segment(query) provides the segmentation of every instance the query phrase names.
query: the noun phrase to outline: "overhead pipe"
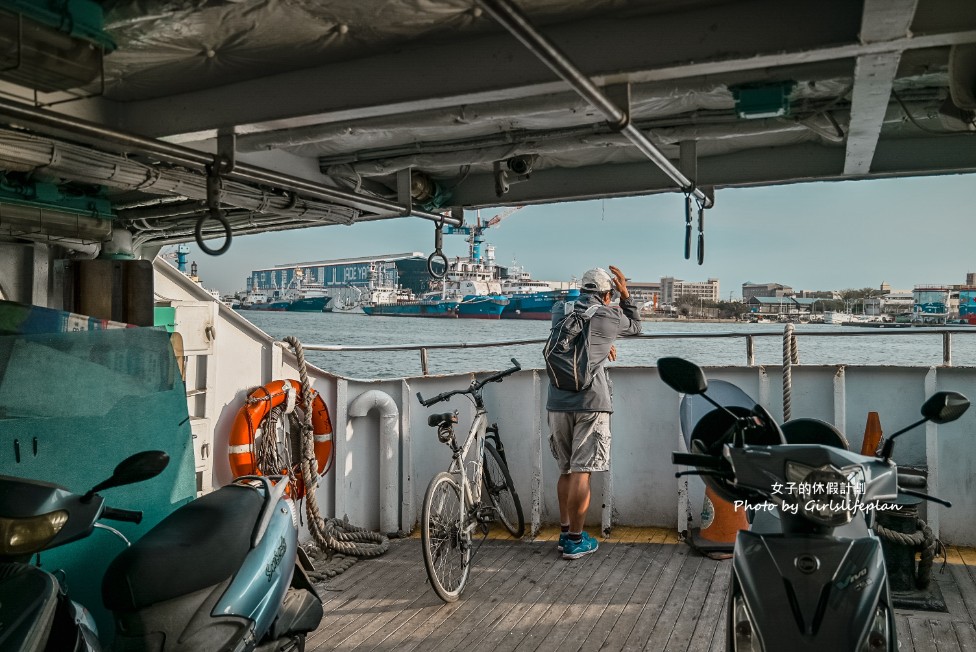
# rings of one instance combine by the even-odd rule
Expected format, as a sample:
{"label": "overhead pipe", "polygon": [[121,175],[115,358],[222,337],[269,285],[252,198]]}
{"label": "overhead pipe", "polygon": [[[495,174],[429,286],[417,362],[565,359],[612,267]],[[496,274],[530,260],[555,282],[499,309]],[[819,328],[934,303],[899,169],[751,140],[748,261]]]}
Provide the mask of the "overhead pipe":
{"label": "overhead pipe", "polygon": [[362,417],[374,410],[379,411],[380,433],[380,531],[384,533],[400,531],[398,506],[400,502],[399,491],[400,487],[399,468],[400,454],[399,411],[393,398],[388,394],[380,390],[373,389],[362,393],[351,402],[347,413],[349,417]]}
{"label": "overhead pipe", "polygon": [[630,121],[629,112],[623,110],[607,97],[605,93],[577,68],[559,48],[536,30],[525,15],[509,0],[476,0],[484,9],[554,72],[573,87],[579,94],[607,117],[608,124],[623,135],[654,163],[686,193],[695,197],[703,207],[710,208],[714,202],[663,155],[651,141]]}
{"label": "overhead pipe", "polygon": [[[120,152],[136,152],[156,156],[169,162],[194,168],[204,169],[214,164],[214,157],[207,153],[180,145],[111,129],[102,125],[23,104],[0,97],[0,116],[15,124],[27,126],[50,135],[78,139],[97,148],[104,148],[108,142],[118,148]],[[460,226],[463,222],[455,218],[418,210],[385,200],[358,195],[292,176],[237,162],[232,171],[222,174],[224,178],[243,182],[264,184],[369,212],[418,217],[438,223]]]}

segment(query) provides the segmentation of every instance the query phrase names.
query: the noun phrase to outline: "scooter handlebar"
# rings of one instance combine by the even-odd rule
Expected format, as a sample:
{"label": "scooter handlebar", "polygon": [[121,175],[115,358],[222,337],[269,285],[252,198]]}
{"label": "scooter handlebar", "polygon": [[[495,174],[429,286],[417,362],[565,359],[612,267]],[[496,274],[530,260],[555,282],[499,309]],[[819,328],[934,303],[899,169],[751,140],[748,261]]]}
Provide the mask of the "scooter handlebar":
{"label": "scooter handlebar", "polygon": [[708,455],[672,452],[672,463],[676,465],[691,466],[708,469],[721,470],[722,466],[721,459],[714,456]]}
{"label": "scooter handlebar", "polygon": [[143,511],[138,511],[115,508],[106,506],[101,513],[100,518],[117,521],[128,522],[139,524],[143,517]]}

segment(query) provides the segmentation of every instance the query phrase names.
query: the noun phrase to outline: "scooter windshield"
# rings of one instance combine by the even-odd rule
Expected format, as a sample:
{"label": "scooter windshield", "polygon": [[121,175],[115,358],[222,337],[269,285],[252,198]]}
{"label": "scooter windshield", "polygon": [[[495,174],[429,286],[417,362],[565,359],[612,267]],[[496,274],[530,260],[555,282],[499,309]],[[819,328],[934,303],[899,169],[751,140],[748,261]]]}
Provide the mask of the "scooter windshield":
{"label": "scooter windshield", "polygon": [[[679,413],[679,419],[682,436],[689,451],[691,447],[692,436],[700,421],[717,409],[700,395],[684,395],[681,401]],[[732,383],[721,380],[709,381],[707,395],[721,405],[731,408],[733,412],[742,415],[748,414],[757,403],[740,388]],[[728,422],[717,435],[723,434],[726,429],[732,425],[732,420],[728,417]]]}

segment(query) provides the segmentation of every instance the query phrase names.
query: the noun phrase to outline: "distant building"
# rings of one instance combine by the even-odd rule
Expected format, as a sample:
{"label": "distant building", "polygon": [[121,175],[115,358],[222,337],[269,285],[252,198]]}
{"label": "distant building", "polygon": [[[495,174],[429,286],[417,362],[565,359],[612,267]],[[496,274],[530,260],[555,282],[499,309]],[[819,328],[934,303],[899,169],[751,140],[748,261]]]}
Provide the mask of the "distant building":
{"label": "distant building", "polygon": [[655,305],[659,305],[662,303],[661,298],[661,283],[649,282],[634,282],[628,281],[627,285],[633,301],[635,305],[640,306],[649,302]]}
{"label": "distant building", "polygon": [[716,302],[720,299],[719,278],[710,278],[705,282],[690,282],[672,277],[662,277],[660,284],[660,301],[664,304],[672,304],[678,297],[687,296],[692,296],[708,301]]}
{"label": "distant building", "polygon": [[426,255],[420,252],[407,252],[375,256],[295,263],[254,270],[247,279],[246,289],[256,288],[260,290],[283,289],[287,287],[294,281],[297,270],[302,270],[302,279],[304,283],[320,284],[328,288],[343,288],[365,286],[369,282],[371,265],[382,262],[395,263],[398,275],[397,283],[418,293],[428,290],[430,278],[426,266]]}
{"label": "distant building", "polygon": [[789,286],[776,283],[768,283],[762,284],[747,282],[742,284],[742,299],[744,303],[749,303],[750,298],[759,297],[779,297],[790,296],[794,294],[793,289]]}
{"label": "distant building", "polygon": [[[779,297],[772,297],[752,296],[745,302],[748,306],[751,313],[766,315],[784,315],[799,314],[802,312],[809,312],[809,308],[808,303],[813,303],[814,299],[805,299],[795,300],[791,297],[777,296]],[[797,301],[804,302],[802,307]]]}
{"label": "distant building", "polygon": [[965,287],[976,287],[976,272],[970,272],[966,274],[966,278]]}

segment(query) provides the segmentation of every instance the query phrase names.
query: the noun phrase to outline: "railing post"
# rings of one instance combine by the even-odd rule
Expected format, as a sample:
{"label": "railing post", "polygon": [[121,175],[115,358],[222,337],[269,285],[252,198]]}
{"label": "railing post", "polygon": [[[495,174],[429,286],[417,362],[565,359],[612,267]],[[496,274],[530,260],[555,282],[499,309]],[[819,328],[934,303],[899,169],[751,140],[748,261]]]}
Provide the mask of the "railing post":
{"label": "railing post", "polygon": [[421,348],[420,351],[422,373],[425,377],[429,375],[428,353],[426,348]]}
{"label": "railing post", "polygon": [[746,335],[746,344],[747,366],[755,366],[754,335]]}
{"label": "railing post", "polygon": [[943,366],[952,366],[951,345],[951,332],[947,331],[943,331]]}

